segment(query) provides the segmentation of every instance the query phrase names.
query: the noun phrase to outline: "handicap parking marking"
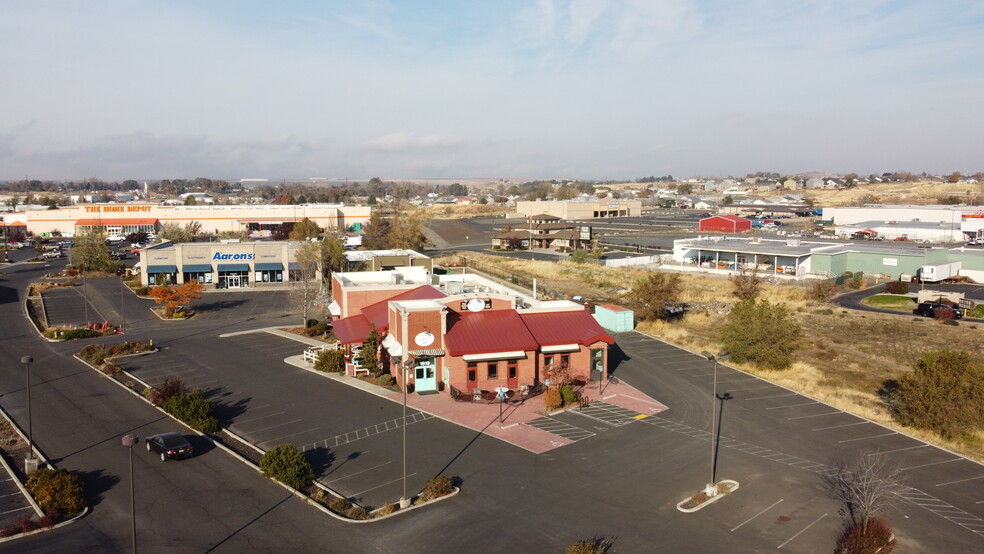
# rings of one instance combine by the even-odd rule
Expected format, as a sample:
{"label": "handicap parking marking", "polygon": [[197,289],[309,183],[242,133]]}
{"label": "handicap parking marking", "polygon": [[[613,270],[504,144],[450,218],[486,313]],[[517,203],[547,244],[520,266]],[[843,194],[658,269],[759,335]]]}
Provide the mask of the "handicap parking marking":
{"label": "handicap parking marking", "polygon": [[[312,443],[305,444],[300,447],[300,451],[314,450],[319,448],[332,449],[342,445],[351,443],[401,428],[403,418],[399,417],[379,423]],[[407,425],[434,419],[433,415],[418,411],[407,415]]]}
{"label": "handicap parking marking", "polygon": [[617,427],[639,420],[639,416],[645,414],[639,414],[638,412],[617,406],[601,401],[595,401],[588,405],[569,411],[572,413],[600,421],[609,425]]}

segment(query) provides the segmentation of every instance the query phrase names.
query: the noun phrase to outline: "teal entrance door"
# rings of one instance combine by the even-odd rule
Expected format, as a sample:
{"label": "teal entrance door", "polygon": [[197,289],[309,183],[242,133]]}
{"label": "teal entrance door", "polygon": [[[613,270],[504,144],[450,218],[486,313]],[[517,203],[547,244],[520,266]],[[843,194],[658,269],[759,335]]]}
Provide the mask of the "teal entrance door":
{"label": "teal entrance door", "polygon": [[429,357],[417,357],[415,365],[415,374],[414,387],[416,392],[427,391],[432,391],[437,389],[435,358]]}

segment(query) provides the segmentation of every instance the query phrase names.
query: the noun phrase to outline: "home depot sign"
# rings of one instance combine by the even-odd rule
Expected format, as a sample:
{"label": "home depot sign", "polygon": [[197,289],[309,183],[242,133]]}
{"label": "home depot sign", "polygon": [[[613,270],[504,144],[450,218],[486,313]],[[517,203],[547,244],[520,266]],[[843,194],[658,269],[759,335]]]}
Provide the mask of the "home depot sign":
{"label": "home depot sign", "polygon": [[144,212],[150,212],[152,206],[128,205],[114,205],[112,206],[85,206],[85,212],[90,213],[121,213]]}

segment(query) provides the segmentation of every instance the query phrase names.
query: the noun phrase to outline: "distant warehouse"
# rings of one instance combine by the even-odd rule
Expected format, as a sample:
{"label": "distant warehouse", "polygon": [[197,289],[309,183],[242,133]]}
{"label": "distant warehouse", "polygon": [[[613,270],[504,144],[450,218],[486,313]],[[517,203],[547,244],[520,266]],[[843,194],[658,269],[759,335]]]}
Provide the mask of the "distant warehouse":
{"label": "distant warehouse", "polygon": [[591,200],[545,201],[516,201],[516,212],[528,218],[535,215],[544,214],[557,217],[563,220],[623,217],[636,217],[642,215],[642,200],[628,200],[608,198]]}

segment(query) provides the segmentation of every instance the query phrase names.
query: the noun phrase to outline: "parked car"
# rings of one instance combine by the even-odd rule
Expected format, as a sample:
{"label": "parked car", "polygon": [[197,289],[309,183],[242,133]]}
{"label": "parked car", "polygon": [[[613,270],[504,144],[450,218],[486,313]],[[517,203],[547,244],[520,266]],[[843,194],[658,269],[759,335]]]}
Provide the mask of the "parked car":
{"label": "parked car", "polygon": [[913,312],[916,315],[927,317],[937,317],[937,310],[944,310],[940,313],[945,317],[955,319],[959,319],[963,317],[963,310],[952,308],[951,306],[938,302],[921,302]]}
{"label": "parked car", "polygon": [[190,458],[193,454],[193,447],[180,433],[174,432],[169,432],[149,437],[146,441],[146,446],[148,451],[159,453],[162,461],[166,461],[174,459]]}
{"label": "parked car", "polygon": [[968,247],[969,246],[980,246],[984,245],[984,238],[975,238],[967,242]]}
{"label": "parked car", "polygon": [[50,250],[42,253],[41,256],[42,258],[46,259],[59,258],[63,257],[63,253],[59,250]]}
{"label": "parked car", "polygon": [[70,240],[63,240],[58,243],[58,246],[63,247],[73,247],[74,245],[74,241]]}
{"label": "parked car", "polygon": [[110,257],[115,260],[125,260],[128,258],[128,254],[126,252],[122,251],[115,251],[110,254]]}
{"label": "parked car", "polygon": [[7,247],[11,249],[20,249],[24,248],[25,245],[21,242],[7,242]]}

